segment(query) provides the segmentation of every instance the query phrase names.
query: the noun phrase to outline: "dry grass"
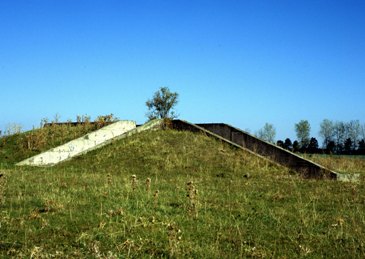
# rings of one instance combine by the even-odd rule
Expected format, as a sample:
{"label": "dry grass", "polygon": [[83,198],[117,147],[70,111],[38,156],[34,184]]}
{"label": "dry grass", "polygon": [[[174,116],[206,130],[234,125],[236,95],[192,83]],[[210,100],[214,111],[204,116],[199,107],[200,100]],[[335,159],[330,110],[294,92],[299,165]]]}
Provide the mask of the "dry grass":
{"label": "dry grass", "polygon": [[[332,181],[304,180],[297,176],[289,174],[287,170],[220,142],[198,134],[168,130],[141,133],[52,168],[19,168],[3,169],[7,179],[1,206],[0,223],[0,257],[110,258],[171,257],[223,258],[252,257],[286,258],[317,257],[363,258],[365,254],[365,190],[363,178],[360,183],[344,183]],[[363,167],[356,167],[356,171],[365,174]]]}
{"label": "dry grass", "polygon": [[338,172],[347,173],[361,173],[365,172],[365,158],[364,156],[360,156],[332,155],[313,155],[308,157],[310,159],[330,169]]}

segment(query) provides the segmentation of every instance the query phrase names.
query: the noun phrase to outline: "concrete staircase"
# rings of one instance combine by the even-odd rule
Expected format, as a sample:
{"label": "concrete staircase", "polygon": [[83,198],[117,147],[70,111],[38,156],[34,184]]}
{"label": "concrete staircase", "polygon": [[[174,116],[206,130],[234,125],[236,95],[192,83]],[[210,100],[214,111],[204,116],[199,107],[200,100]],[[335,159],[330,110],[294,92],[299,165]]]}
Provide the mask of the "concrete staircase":
{"label": "concrete staircase", "polygon": [[153,120],[137,128],[135,121],[119,121],[87,134],[84,136],[71,141],[67,143],[22,161],[16,165],[21,166],[27,165],[30,166],[51,166],[70,159],[106,145],[115,140],[126,137],[139,132],[153,128],[161,124],[161,120]]}

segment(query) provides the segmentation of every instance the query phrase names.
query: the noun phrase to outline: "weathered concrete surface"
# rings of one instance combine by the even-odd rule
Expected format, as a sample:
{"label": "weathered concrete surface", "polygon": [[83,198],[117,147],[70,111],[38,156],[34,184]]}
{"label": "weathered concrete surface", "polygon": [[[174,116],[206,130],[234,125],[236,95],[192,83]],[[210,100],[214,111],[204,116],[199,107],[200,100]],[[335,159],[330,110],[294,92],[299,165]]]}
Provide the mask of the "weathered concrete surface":
{"label": "weathered concrete surface", "polygon": [[220,123],[200,124],[193,124],[180,120],[173,120],[173,128],[183,130],[187,130],[195,132],[202,132],[208,135],[229,143],[237,147],[242,148],[256,155],[274,162],[289,168],[294,171],[297,172],[306,178],[323,178],[336,179],[341,175],[309,160],[303,158],[289,151],[267,142],[261,140],[239,129],[233,127],[227,124]]}
{"label": "weathered concrete surface", "polygon": [[39,166],[51,166],[63,161],[67,160],[71,158],[85,153],[105,145],[110,141],[122,135],[127,132],[136,128],[136,123],[133,121],[119,121],[107,126],[102,128],[77,139],[71,141],[65,144],[45,152],[22,161],[16,164],[20,166],[22,165]]}

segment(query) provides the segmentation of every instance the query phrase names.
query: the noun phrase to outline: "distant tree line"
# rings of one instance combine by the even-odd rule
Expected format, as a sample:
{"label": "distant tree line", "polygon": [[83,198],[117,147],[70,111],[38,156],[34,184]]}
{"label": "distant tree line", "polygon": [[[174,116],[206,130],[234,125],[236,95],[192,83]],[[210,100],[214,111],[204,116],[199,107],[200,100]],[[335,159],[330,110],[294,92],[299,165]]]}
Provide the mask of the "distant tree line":
{"label": "distant tree line", "polygon": [[276,144],[281,147],[289,150],[295,152],[307,153],[340,154],[361,155],[365,155],[365,124],[361,124],[359,120],[352,120],[348,122],[338,121],[332,121],[328,119],[324,119],[320,125],[319,135],[323,140],[321,147],[320,148],[318,140],[314,137],[310,137],[310,132],[311,128],[309,122],[306,120],[302,120],[295,124],[295,128],[297,139],[293,143],[288,137],[284,140],[278,140]]}

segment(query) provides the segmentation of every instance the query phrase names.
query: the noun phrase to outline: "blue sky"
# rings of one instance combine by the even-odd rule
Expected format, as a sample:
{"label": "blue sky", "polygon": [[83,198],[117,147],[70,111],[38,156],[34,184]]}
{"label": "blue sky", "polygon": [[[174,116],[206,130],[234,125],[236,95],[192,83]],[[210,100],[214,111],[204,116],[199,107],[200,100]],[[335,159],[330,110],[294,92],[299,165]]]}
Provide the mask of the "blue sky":
{"label": "blue sky", "polygon": [[0,130],[10,123],[19,123],[26,129],[39,125],[41,119],[46,117],[52,120],[57,113],[62,120],[75,119],[77,115],[87,114],[93,117],[112,113],[121,119],[129,119],[142,123],[146,121],[146,102],[160,86],[166,86],[180,94],[177,110],[181,118],[193,122],[225,122],[254,133],[267,122],[271,123],[277,128],[277,138],[295,137],[294,124],[306,118],[312,126],[312,135],[317,137],[320,122],[324,119],[347,121],[357,119],[364,123],[365,111],[365,1],[280,1],[186,0],[182,1],[150,0],[143,1],[101,0],[1,0],[0,5]]}

